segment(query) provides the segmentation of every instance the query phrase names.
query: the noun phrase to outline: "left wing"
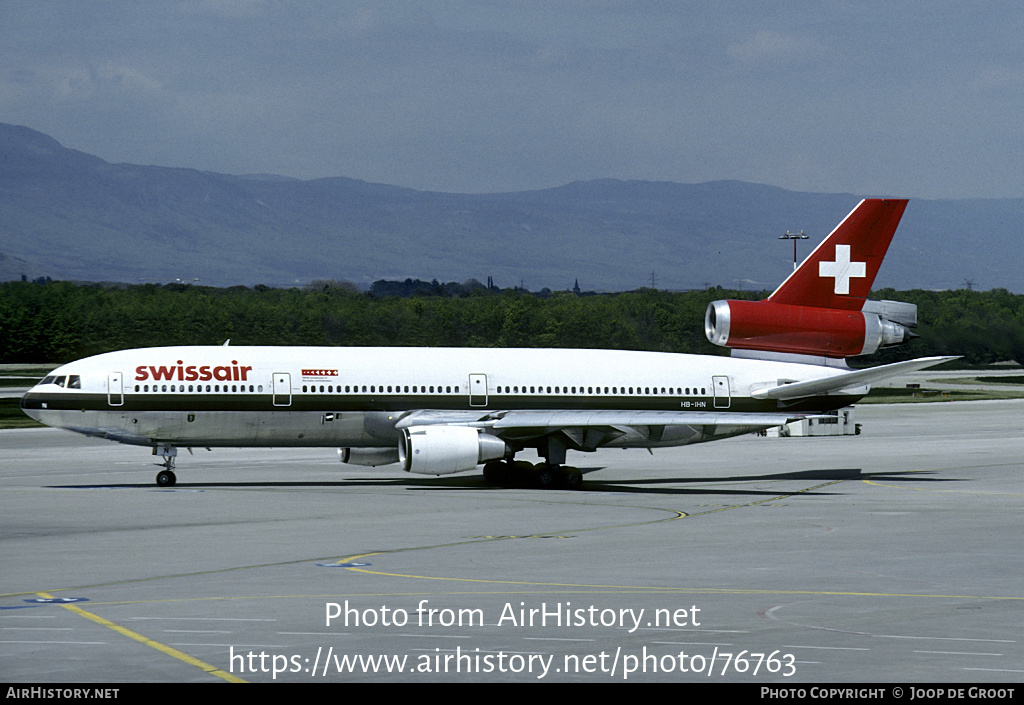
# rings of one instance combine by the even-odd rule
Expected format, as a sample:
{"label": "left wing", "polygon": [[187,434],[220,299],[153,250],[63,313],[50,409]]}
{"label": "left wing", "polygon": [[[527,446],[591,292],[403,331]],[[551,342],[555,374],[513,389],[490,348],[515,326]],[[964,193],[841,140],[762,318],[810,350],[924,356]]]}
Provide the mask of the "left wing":
{"label": "left wing", "polygon": [[438,425],[455,425],[491,429],[497,435],[543,435],[567,429],[581,429],[603,427],[672,426],[678,425],[697,426],[714,426],[720,429],[738,429],[771,428],[808,416],[808,414],[675,411],[595,410],[559,410],[515,410],[486,412],[421,410],[411,412],[396,423],[396,428],[402,429],[415,426]]}
{"label": "left wing", "polygon": [[524,410],[506,412],[491,426],[496,430],[526,428],[535,428],[550,432],[569,427],[624,426],[712,425],[722,427],[770,427],[784,424],[806,415],[780,413],[743,413],[606,410]]}

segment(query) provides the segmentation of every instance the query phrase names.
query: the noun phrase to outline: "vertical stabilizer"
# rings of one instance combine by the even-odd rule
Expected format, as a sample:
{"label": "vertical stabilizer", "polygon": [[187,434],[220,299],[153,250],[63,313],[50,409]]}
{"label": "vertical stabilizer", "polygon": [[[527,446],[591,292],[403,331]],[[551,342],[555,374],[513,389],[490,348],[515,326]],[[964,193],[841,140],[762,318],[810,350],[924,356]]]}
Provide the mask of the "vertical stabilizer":
{"label": "vertical stabilizer", "polygon": [[906,199],[864,199],[780,286],[767,300],[773,303],[858,311],[862,308],[908,202]]}

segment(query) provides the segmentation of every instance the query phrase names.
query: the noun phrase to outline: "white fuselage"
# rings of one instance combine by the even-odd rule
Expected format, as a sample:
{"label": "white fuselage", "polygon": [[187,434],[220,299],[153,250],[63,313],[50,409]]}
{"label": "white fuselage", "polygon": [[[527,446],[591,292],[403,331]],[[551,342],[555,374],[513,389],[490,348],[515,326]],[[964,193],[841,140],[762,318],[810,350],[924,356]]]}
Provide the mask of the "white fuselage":
{"label": "white fuselage", "polygon": [[[466,414],[521,410],[587,410],[729,412],[773,412],[798,408],[750,396],[758,389],[841,374],[842,370],[813,365],[711,356],[625,351],[555,349],[276,347],[183,346],[119,351],[83,359],[60,367],[23,397],[25,413],[48,425],[137,445],[218,446],[304,446],[393,447],[399,437],[395,425],[407,412],[429,410]],[[614,445],[672,445],[714,438],[704,431],[649,440],[622,435]],[[809,399],[798,410],[825,411],[847,405],[858,397],[845,394]]]}

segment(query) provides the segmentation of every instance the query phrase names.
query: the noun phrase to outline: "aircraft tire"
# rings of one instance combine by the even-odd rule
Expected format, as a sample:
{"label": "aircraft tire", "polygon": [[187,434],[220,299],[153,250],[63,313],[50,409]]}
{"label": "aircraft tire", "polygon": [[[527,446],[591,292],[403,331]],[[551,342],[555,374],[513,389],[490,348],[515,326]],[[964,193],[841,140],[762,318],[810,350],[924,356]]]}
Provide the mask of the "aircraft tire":
{"label": "aircraft tire", "polygon": [[160,470],[156,476],[156,484],[161,487],[173,487],[176,483],[176,476],[174,472],[170,470]]}
{"label": "aircraft tire", "polygon": [[492,461],[485,464],[483,470],[483,475],[486,481],[493,484],[502,485],[507,485],[509,481],[511,471],[508,463],[501,461]]}
{"label": "aircraft tire", "polygon": [[539,465],[535,476],[535,480],[538,486],[543,489],[553,488],[557,483],[558,477],[557,469],[546,463]]}
{"label": "aircraft tire", "polygon": [[564,488],[572,490],[581,489],[583,478],[582,472],[578,468],[572,467],[563,467],[562,472],[561,483]]}
{"label": "aircraft tire", "polygon": [[515,461],[510,463],[506,480],[504,484],[505,488],[511,488],[528,487],[531,483],[534,470],[534,465],[526,461]]}

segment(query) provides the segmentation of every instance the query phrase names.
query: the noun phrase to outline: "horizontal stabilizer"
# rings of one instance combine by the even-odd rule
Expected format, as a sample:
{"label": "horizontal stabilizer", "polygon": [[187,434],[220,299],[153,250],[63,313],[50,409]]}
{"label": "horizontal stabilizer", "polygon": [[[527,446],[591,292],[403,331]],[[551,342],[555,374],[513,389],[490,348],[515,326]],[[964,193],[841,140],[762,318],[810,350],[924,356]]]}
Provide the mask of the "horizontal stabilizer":
{"label": "horizontal stabilizer", "polygon": [[752,394],[753,398],[784,400],[795,399],[841,392],[876,383],[900,374],[909,373],[937,365],[958,358],[958,356],[936,356],[895,363],[867,369],[849,372],[814,380],[785,384],[765,389],[755,390]]}

